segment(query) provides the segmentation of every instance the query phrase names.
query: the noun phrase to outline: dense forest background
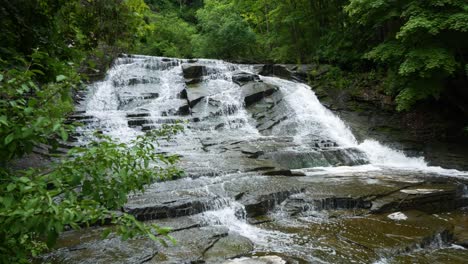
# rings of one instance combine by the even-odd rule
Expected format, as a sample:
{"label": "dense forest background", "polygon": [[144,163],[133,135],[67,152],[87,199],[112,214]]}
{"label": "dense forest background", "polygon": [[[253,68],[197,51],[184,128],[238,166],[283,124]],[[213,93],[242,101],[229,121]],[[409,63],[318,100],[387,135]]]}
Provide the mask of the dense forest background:
{"label": "dense forest background", "polygon": [[[360,0],[96,0],[0,0],[0,11],[0,139],[0,202],[2,206],[0,210],[0,260],[10,263],[24,261],[53,245],[59,233],[69,226],[89,225],[109,216],[107,209],[115,209],[125,203],[125,194],[154,180],[144,163],[137,167],[118,159],[122,156],[149,159],[158,159],[149,155],[151,147],[147,140],[139,138],[140,147],[146,148],[146,152],[137,152],[103,138],[104,146],[77,151],[85,158],[67,162],[46,172],[33,170],[20,173],[10,169],[11,161],[32,152],[34,147],[41,143],[55,145],[61,140],[66,140],[73,127],[64,123],[66,115],[73,110],[73,94],[88,81],[103,75],[115,57],[122,52],[174,57],[206,57],[246,63],[280,63],[330,65],[326,80],[342,89],[348,89],[353,78],[371,79],[373,84],[370,88],[391,97],[399,111],[407,111],[419,103],[434,103],[442,99],[461,113],[468,116],[468,3],[464,0],[404,1]],[[128,171],[115,171],[116,175],[133,170],[140,180],[133,178],[117,185],[93,176],[102,174],[110,164],[117,164]],[[135,234],[134,229],[144,233],[152,232],[128,216],[114,221],[124,225],[119,232],[128,238]],[[67,203],[55,204],[51,199],[59,195],[67,197]],[[84,184],[90,189],[78,193],[75,188]],[[163,171],[159,176],[165,177],[175,171]],[[165,230],[157,230],[161,235]],[[309,72],[312,79],[315,73]]]}
{"label": "dense forest background", "polygon": [[[399,110],[407,110],[418,101],[430,98],[438,98],[445,89],[450,88],[465,96],[467,83],[468,9],[466,2],[461,0],[418,1],[338,0],[329,1],[297,0],[280,1],[220,0],[129,0],[111,1],[105,0],[75,1],[25,1],[19,0],[13,2],[7,1],[1,10],[4,29],[1,44],[2,59],[10,60],[16,56],[30,56],[34,49],[48,54],[48,60],[65,61],[76,60],[80,57],[89,57],[90,51],[101,57],[109,54],[110,47],[115,51],[174,57],[202,57],[223,59],[240,62],[313,63],[325,63],[337,66],[340,70],[378,74],[384,83],[384,92],[395,97]],[[92,71],[96,63],[88,59],[88,64],[80,64]],[[56,65],[47,69],[51,73],[60,71]]]}

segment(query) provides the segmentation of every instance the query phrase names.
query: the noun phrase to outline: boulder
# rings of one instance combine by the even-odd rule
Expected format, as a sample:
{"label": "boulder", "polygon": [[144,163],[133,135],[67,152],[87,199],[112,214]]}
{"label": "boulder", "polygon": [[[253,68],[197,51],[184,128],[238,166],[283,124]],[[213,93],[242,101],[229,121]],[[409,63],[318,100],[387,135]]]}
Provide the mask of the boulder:
{"label": "boulder", "polygon": [[235,233],[232,233],[225,237],[220,238],[215,244],[204,253],[204,258],[207,262],[212,263],[218,263],[224,260],[247,254],[254,250],[254,246],[252,242],[247,238],[241,236]]}
{"label": "boulder", "polygon": [[275,64],[271,65],[272,64],[268,65],[268,63],[266,66],[265,64],[259,74],[261,75],[268,76],[276,76],[282,78],[289,79],[293,76],[293,72],[289,70],[286,66],[282,65]]}
{"label": "boulder", "polygon": [[184,78],[189,79],[194,79],[202,77],[206,71],[206,67],[202,65],[198,64],[183,64],[182,67],[183,74]]}
{"label": "boulder", "polygon": [[258,75],[250,73],[244,72],[235,72],[232,77],[232,81],[237,84],[241,86],[245,85],[246,83],[256,81],[260,81],[260,79]]}
{"label": "boulder", "polygon": [[186,91],[187,99],[191,108],[192,108],[204,98],[207,96],[211,95],[211,92],[206,89],[202,89],[204,88],[199,86],[193,86],[195,87],[190,87],[186,89]]}
{"label": "boulder", "polygon": [[247,85],[242,86],[242,92],[244,99],[245,105],[248,106],[253,104],[265,97],[271,95],[277,91],[278,87],[271,84],[269,84],[261,82],[253,82],[249,83],[245,84]]}

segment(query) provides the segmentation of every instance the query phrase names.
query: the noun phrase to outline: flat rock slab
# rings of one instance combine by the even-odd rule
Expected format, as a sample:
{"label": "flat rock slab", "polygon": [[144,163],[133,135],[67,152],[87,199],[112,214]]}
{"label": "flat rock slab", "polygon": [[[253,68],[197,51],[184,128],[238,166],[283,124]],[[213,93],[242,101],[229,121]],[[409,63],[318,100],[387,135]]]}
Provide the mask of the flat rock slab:
{"label": "flat rock slab", "polygon": [[452,224],[438,218],[418,211],[409,211],[404,213],[409,217],[406,221],[395,221],[387,218],[387,215],[351,216],[327,219],[325,215],[287,219],[272,218],[274,220],[259,225],[270,230],[280,230],[294,237],[291,243],[291,250],[297,249],[296,245],[303,246],[302,250],[291,254],[302,258],[309,262],[342,263],[373,263],[377,261],[383,256],[394,256],[400,254],[404,254],[430,246],[435,241],[439,240],[443,243],[450,241],[453,234]]}
{"label": "flat rock slab", "polygon": [[227,259],[234,258],[241,255],[245,255],[249,253],[254,250],[254,246],[252,242],[248,239],[237,234],[233,233],[225,237],[220,238],[215,244],[204,253],[204,260],[208,263],[219,263]]}
{"label": "flat rock slab", "polygon": [[193,108],[194,106],[207,96],[212,95],[212,92],[204,88],[203,86],[194,85],[192,86],[191,86],[186,89],[187,99],[189,103],[189,106]]}
{"label": "flat rock slab", "polygon": [[246,106],[249,106],[260,100],[265,97],[271,95],[277,91],[278,91],[278,87],[277,87],[273,85],[261,82],[249,82],[241,87],[244,100]]}
{"label": "flat rock slab", "polygon": [[389,212],[412,209],[416,209],[431,213],[450,211],[464,206],[468,206],[468,197],[464,197],[459,191],[459,185],[451,183],[441,184],[435,184],[425,183],[424,185],[420,185],[416,187],[407,188],[383,197],[374,200],[371,211],[375,213]]}

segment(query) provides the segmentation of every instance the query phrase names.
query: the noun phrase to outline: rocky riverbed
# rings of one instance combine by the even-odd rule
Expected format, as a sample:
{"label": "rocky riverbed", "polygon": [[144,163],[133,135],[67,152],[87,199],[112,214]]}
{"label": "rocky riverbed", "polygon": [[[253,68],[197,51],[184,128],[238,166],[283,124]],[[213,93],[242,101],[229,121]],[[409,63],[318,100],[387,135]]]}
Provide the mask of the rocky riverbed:
{"label": "rocky riverbed", "polygon": [[114,236],[104,239],[100,237],[103,227],[64,233],[57,249],[42,257],[41,261],[56,263],[391,263],[464,263],[468,257],[468,190],[467,172],[428,166],[421,158],[410,158],[375,141],[358,141],[344,122],[320,104],[310,87],[298,81],[304,77],[301,69],[275,66],[241,65],[209,60],[185,60],[139,56],[125,56],[118,60],[104,81],[93,84],[70,120],[84,123],[75,136],[73,144],[85,144],[95,129],[124,141],[150,130],[181,120],[186,131],[160,146],[160,153],[174,153],[182,156],[180,165],[186,172],[184,178],[152,184],[146,192],[131,195],[124,210],[141,220],[172,228],[171,236],[178,242],[165,247],[144,237],[123,241]]}

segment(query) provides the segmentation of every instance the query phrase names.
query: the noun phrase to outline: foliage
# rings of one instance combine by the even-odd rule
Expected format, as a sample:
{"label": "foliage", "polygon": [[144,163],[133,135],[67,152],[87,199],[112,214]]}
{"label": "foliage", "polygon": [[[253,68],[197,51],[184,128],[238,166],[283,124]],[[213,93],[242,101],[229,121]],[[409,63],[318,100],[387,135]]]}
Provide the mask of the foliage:
{"label": "foliage", "polygon": [[398,110],[406,110],[418,101],[430,97],[438,98],[445,85],[447,80],[456,76],[463,76],[463,62],[468,42],[468,12],[466,2],[447,0],[420,2],[422,1],[387,1],[369,0],[365,1],[351,0],[346,9],[353,21],[378,30],[382,32],[383,39],[374,46],[368,53],[364,56],[388,68],[389,72],[387,82],[390,92],[397,96]]}
{"label": "foliage", "polygon": [[192,57],[193,53],[191,43],[192,37],[195,33],[195,27],[186,22],[180,18],[174,13],[166,13],[164,14],[155,14],[150,16],[151,22],[151,28],[148,33],[144,36],[142,41],[136,49],[137,53],[160,56],[175,57]]}
{"label": "foliage", "polygon": [[27,262],[28,257],[36,255],[43,250],[53,246],[59,234],[69,227],[77,229],[106,221],[119,225],[115,232],[126,239],[142,234],[148,235],[151,239],[165,243],[158,235],[168,238],[167,234],[169,230],[155,225],[145,225],[137,221],[133,216],[126,214],[117,215],[113,210],[118,210],[126,203],[128,192],[144,191],[144,186],[158,180],[162,180],[181,175],[181,171],[174,166],[178,160],[178,156],[166,156],[155,152],[155,142],[162,137],[168,137],[180,130],[179,126],[165,128],[137,138],[128,144],[116,143],[110,138],[103,136],[85,148],[78,147],[69,151],[69,158],[55,165],[51,171],[45,173],[30,169],[19,174],[13,174],[5,169],[0,170],[1,183],[0,232],[3,239],[0,243],[0,258],[3,263]]}
{"label": "foliage", "polygon": [[33,54],[30,62],[22,61],[25,65],[5,71],[0,72],[0,164],[4,163],[13,158],[20,157],[27,153],[32,152],[34,146],[36,146],[40,143],[57,143],[56,136],[60,136],[63,140],[67,140],[66,126],[62,125],[65,114],[72,110],[72,103],[70,93],[72,88],[78,81],[78,77],[70,65],[60,65],[68,75],[57,75],[55,81],[46,83],[38,84],[36,76],[42,77],[44,74],[42,70],[44,68],[37,62],[48,56],[42,52],[37,51]]}
{"label": "foliage", "polygon": [[197,10],[197,17],[199,21],[200,33],[194,39],[192,43],[195,49],[195,55],[203,57],[211,57],[229,59],[238,59],[245,58],[252,53],[252,48],[255,43],[255,35],[248,25],[236,11],[234,3],[229,1],[215,0],[207,0],[203,9]]}

